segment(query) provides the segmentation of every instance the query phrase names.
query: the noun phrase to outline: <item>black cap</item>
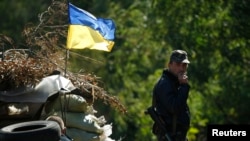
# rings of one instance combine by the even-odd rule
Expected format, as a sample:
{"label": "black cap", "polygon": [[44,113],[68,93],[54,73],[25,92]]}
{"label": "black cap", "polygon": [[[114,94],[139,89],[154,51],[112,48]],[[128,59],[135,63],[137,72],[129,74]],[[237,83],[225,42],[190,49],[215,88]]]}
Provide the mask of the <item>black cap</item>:
{"label": "black cap", "polygon": [[174,50],[174,52],[173,50],[170,58],[170,62],[171,61],[182,63],[190,63],[190,61],[188,59],[186,51],[180,50]]}

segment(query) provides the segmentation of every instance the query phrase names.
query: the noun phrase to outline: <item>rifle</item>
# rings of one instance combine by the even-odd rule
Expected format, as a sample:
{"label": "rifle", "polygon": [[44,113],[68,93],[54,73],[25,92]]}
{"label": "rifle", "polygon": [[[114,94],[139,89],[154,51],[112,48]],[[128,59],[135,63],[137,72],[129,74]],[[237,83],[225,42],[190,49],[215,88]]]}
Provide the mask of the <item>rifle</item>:
{"label": "rifle", "polygon": [[167,140],[168,141],[172,141],[171,137],[170,136],[167,132],[167,130],[164,125],[164,124],[161,120],[154,107],[152,106],[148,108],[145,112],[145,114],[149,114],[153,120],[162,131],[163,131],[164,135],[164,136]]}

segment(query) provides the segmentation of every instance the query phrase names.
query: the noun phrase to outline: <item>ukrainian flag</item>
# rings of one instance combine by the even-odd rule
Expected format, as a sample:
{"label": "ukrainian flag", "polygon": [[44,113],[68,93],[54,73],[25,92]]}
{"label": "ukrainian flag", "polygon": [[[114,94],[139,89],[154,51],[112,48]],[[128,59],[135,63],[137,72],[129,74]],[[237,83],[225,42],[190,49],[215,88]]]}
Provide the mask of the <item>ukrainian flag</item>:
{"label": "ukrainian flag", "polygon": [[67,44],[67,49],[84,49],[86,48],[100,50],[110,52],[112,49],[114,44],[115,28],[115,23],[110,19],[97,18],[90,13],[73,5],[70,2],[68,7],[69,13],[69,19],[70,23],[68,31]]}

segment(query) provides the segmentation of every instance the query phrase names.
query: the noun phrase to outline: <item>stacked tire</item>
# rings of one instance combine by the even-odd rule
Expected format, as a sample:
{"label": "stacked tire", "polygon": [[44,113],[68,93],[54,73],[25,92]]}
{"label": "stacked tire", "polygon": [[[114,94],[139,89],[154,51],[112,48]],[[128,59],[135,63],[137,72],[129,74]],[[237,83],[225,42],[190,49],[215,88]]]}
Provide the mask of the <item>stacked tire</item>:
{"label": "stacked tire", "polygon": [[42,121],[35,121],[23,122],[10,125],[4,127],[0,129],[0,141],[59,141],[60,139],[60,133],[61,131],[59,126],[56,122],[52,121],[44,121],[40,120]]}

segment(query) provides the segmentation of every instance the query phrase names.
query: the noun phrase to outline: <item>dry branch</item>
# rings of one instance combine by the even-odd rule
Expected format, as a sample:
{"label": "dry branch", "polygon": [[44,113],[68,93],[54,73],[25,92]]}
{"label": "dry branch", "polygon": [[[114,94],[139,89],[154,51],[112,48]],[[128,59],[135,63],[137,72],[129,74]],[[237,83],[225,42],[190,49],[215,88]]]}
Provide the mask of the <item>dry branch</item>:
{"label": "dry branch", "polygon": [[[40,23],[38,25],[34,25],[30,24],[25,27],[23,34],[26,40],[26,49],[17,49],[10,38],[3,35],[0,36],[0,44],[2,48],[8,46],[9,50],[5,51],[3,55],[3,60],[0,61],[0,90],[8,90],[19,86],[28,85],[35,85],[43,78],[53,73],[54,70],[59,70],[60,72],[64,72],[65,66],[64,62],[67,61],[65,55],[65,44],[67,32],[67,13],[67,4],[62,2],[57,1],[53,1],[52,3],[46,11],[40,14],[39,19]],[[126,113],[126,108],[122,105],[117,97],[108,95],[108,93],[102,88],[98,86],[98,80],[95,76],[88,74],[73,73],[67,70],[65,77],[71,80],[74,85],[81,90],[83,96],[90,99],[90,104],[94,104],[94,100],[98,99],[103,100],[104,103],[109,105],[114,108],[117,109],[123,113]]]}

